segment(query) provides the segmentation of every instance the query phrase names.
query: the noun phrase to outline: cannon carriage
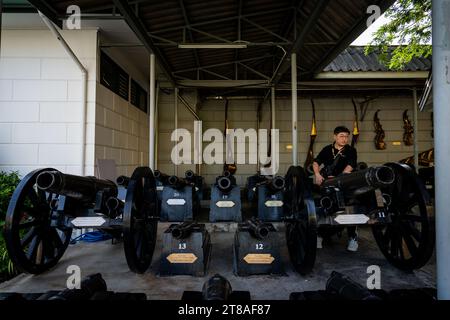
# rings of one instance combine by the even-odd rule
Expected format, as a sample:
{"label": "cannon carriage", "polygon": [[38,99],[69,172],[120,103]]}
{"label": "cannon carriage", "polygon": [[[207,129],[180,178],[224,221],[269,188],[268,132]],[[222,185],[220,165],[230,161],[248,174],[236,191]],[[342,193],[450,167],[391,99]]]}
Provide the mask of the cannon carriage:
{"label": "cannon carriage", "polygon": [[302,167],[296,166],[290,167],[286,175],[286,185],[284,197],[284,211],[286,222],[286,238],[291,260],[296,270],[303,275],[312,271],[316,257],[317,235],[321,228],[338,230],[348,226],[370,225],[376,242],[381,252],[392,265],[403,270],[412,270],[424,266],[432,255],[434,247],[434,219],[427,208],[430,198],[423,184],[413,169],[408,164],[388,163],[382,166],[373,167],[325,180],[321,187],[315,190]]}
{"label": "cannon carriage", "polygon": [[138,273],[146,272],[151,263],[156,240],[158,214],[155,179],[150,168],[138,167],[130,177],[119,176],[118,182],[123,186],[119,187],[113,182],[108,180],[64,174],[53,168],[37,169],[24,177],[14,192],[7,211],[4,229],[5,240],[9,255],[15,266],[25,272],[36,274],[44,272],[56,265],[68,247],[73,228],[93,228],[107,232],[116,238],[123,238],[126,261],[131,271]]}

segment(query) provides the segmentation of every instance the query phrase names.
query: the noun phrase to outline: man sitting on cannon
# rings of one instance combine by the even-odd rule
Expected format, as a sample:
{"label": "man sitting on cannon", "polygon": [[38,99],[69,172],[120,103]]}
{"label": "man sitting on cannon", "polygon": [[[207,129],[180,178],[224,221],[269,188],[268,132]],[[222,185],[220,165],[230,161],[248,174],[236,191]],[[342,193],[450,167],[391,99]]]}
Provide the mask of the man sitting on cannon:
{"label": "man sitting on cannon", "polygon": [[[349,129],[344,126],[339,126],[334,129],[334,141],[332,144],[325,146],[314,160],[313,164],[314,176],[314,183],[319,186],[327,179],[343,174],[351,173],[356,168],[357,160],[357,153],[356,149],[348,144],[349,137],[350,133]],[[358,248],[357,235],[355,226],[347,227],[348,239],[349,237],[347,250],[356,252]],[[318,248],[321,248],[322,244],[322,238],[319,232],[318,241]]]}

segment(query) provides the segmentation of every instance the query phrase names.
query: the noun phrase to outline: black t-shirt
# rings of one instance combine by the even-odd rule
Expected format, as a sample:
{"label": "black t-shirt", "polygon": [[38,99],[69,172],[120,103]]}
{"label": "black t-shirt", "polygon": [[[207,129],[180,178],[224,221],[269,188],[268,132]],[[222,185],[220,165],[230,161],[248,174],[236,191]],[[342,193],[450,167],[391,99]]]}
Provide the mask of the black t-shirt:
{"label": "black t-shirt", "polygon": [[326,167],[332,166],[336,158],[339,157],[336,164],[330,175],[336,176],[342,173],[345,168],[349,165],[355,169],[357,162],[357,154],[356,149],[349,145],[344,146],[340,151],[334,147],[334,144],[330,144],[322,149],[318,156],[313,160],[319,164],[319,167],[322,163]]}

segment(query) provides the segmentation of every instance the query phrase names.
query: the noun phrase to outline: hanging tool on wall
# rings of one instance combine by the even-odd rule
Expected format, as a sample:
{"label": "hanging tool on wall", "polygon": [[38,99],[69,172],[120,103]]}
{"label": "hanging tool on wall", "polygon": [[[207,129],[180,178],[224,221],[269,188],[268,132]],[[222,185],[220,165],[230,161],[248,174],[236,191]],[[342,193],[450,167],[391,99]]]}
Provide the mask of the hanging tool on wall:
{"label": "hanging tool on wall", "polygon": [[312,120],[310,136],[310,142],[306,159],[304,164],[304,168],[310,173],[312,174],[313,172],[312,166],[314,159],[314,146],[315,140],[317,136],[317,129],[316,122],[315,109],[315,105],[313,100],[311,97],[312,113]]}
{"label": "hanging tool on wall", "polygon": [[378,113],[380,110],[379,108],[375,113],[373,118],[375,131],[376,135],[374,140],[376,149],[379,150],[385,150],[386,148],[386,143],[384,142],[385,134],[385,133],[380,122],[380,120],[378,117]]}
{"label": "hanging tool on wall", "polygon": [[[421,166],[427,167],[431,167],[434,166],[434,148],[431,148],[418,154],[419,164]],[[398,162],[408,164],[414,164],[414,156],[410,156],[410,157],[405,158],[398,161]]]}
{"label": "hanging tool on wall", "polygon": [[358,114],[358,112],[356,104],[353,98],[352,97],[352,102],[354,110],[354,118],[353,125],[352,140],[351,145],[353,148],[358,141],[359,135],[359,133]]}
{"label": "hanging tool on wall", "polygon": [[403,121],[404,125],[403,127],[404,129],[403,140],[406,146],[410,146],[413,145],[413,137],[414,129],[409,118],[407,113],[408,111],[409,110],[405,110],[403,113]]}
{"label": "hanging tool on wall", "polygon": [[[228,112],[229,100],[225,98],[225,127],[224,134],[226,142],[226,146],[230,146],[232,149],[232,144],[234,144],[234,139],[232,138],[229,142],[228,139],[230,138],[227,134],[229,128],[228,119]],[[224,172],[227,171],[233,174],[235,173],[237,169],[236,162],[232,163],[227,163],[226,159],[233,157],[233,154],[229,155],[228,152],[232,152],[233,149],[228,150],[228,147],[226,147],[226,157],[223,169]]]}

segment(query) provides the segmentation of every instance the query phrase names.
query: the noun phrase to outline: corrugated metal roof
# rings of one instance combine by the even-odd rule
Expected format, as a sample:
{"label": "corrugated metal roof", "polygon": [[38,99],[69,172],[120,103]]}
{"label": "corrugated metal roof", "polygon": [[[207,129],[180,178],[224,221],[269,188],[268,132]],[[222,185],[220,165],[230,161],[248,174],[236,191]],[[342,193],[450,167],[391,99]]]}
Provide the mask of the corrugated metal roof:
{"label": "corrugated metal roof", "polygon": [[[340,72],[379,71],[390,71],[387,67],[378,60],[378,52],[373,52],[368,55],[364,54],[365,47],[359,46],[353,46],[347,48],[324,69],[325,72]],[[411,62],[408,63],[402,71],[429,71],[431,68],[431,56],[427,58],[419,57],[421,58],[413,58]],[[393,46],[390,50],[395,50]]]}
{"label": "corrugated metal roof", "polygon": [[[299,78],[311,78],[314,74],[319,72],[361,33],[367,28],[366,22],[368,17],[367,7],[374,4],[386,9],[394,0],[215,0],[167,0],[163,1],[149,0],[125,1],[136,14],[139,21],[150,35],[170,40],[173,44],[153,39],[162,59],[166,62],[168,73],[179,80],[183,78],[209,80],[218,79],[215,75],[201,70],[197,72],[196,68],[205,68],[214,73],[218,73],[227,78],[234,79],[236,75],[234,61],[267,55],[267,58],[245,64],[268,77],[272,76],[284,52],[290,52],[296,39],[304,30],[308,30],[297,49]],[[43,1],[29,0],[38,7],[51,7],[60,19],[66,16],[67,5],[79,5],[82,13],[120,15],[119,10],[114,5],[112,0],[49,0]],[[219,41],[210,37],[206,32],[230,42],[245,41],[253,43],[270,43],[283,41],[276,34],[292,42],[282,45],[284,50],[274,45],[250,46],[246,49],[179,49],[175,44],[183,42],[203,43]],[[246,68],[238,65],[237,70],[238,79],[258,80],[262,77]],[[283,75],[282,82],[290,82],[290,67]],[[209,69],[209,65],[228,62],[230,65]],[[325,4],[317,16],[317,20],[313,18],[318,7],[322,8],[321,3]],[[350,61],[349,65],[356,69],[359,64]],[[184,72],[179,70],[190,69]]]}

